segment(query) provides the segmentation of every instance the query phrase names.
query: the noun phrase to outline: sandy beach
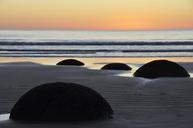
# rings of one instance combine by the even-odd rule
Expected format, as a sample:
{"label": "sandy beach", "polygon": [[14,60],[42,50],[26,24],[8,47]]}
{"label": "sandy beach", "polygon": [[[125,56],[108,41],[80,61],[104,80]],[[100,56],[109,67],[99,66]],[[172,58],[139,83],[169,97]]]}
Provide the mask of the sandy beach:
{"label": "sandy beach", "polygon": [[193,0],[100,0],[0,0],[0,128],[193,128],[193,14]]}
{"label": "sandy beach", "polygon": [[[191,128],[193,125],[193,114],[192,116],[193,108],[193,78],[160,78],[151,80],[143,78],[135,78],[131,76],[132,72],[127,72],[130,76],[120,76],[121,72],[125,75],[125,71],[104,71],[97,69],[100,65],[92,69],[86,67],[66,66],[59,66],[44,64],[29,62],[9,62],[9,63],[0,63],[0,79],[1,83],[0,88],[0,128],[13,128],[17,127],[19,128],[42,127],[50,128],[63,127],[81,128],[82,127],[104,127],[121,128],[119,127],[128,128],[173,128]],[[26,92],[32,88],[41,84],[47,83],[49,82],[71,82],[83,85],[93,89],[98,92],[109,102],[115,113],[114,118],[108,121],[96,121],[76,124],[66,123],[57,124],[31,123],[17,123],[7,119],[9,112],[18,99]],[[180,63],[191,75],[193,67],[193,63],[190,58],[189,61],[185,61]],[[134,67],[138,67],[144,63],[144,61],[142,62],[132,63]],[[93,62],[100,64],[99,62]]]}

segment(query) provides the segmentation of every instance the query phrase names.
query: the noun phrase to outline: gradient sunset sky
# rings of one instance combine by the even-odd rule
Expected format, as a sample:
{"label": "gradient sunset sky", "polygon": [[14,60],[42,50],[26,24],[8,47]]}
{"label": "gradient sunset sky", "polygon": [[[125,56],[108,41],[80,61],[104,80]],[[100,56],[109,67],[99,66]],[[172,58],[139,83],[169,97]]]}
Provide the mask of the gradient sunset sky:
{"label": "gradient sunset sky", "polygon": [[0,29],[90,29],[101,29],[110,30],[114,29],[117,30],[150,29],[193,29],[193,0],[0,0]]}

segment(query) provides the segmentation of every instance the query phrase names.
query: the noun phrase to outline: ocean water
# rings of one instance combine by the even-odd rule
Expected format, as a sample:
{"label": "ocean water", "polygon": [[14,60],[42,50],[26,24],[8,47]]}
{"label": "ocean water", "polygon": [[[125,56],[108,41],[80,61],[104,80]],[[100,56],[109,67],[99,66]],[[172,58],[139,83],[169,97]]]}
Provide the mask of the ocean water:
{"label": "ocean water", "polygon": [[164,30],[154,31],[77,31],[37,30],[0,30],[0,57],[193,57],[193,30]]}

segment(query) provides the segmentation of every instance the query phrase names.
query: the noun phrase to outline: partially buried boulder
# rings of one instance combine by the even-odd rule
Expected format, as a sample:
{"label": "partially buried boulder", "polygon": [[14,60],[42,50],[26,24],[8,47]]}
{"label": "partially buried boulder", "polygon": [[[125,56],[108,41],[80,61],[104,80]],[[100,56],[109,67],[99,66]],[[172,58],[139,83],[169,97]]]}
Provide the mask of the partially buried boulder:
{"label": "partially buried boulder", "polygon": [[11,110],[10,117],[11,120],[20,121],[85,121],[89,120],[108,119],[112,118],[113,112],[112,108],[111,107],[108,103],[100,94],[93,90],[87,87],[72,83],[64,83],[59,82],[55,83],[49,83],[38,86],[32,89],[22,96]]}
{"label": "partially buried boulder", "polygon": [[127,65],[123,63],[112,63],[108,64],[101,68],[103,70],[131,70],[132,68]]}
{"label": "partially buried boulder", "polygon": [[178,64],[177,63],[166,60],[156,60],[151,62],[150,62],[144,65],[137,70],[134,74],[135,77],[141,77],[148,78],[152,79],[162,77],[190,77],[190,76],[186,70],[181,66]]}
{"label": "partially buried boulder", "polygon": [[84,63],[79,61],[80,60],[70,59],[66,59],[68,60],[64,60],[57,63],[57,65],[66,65],[79,66],[84,66]]}

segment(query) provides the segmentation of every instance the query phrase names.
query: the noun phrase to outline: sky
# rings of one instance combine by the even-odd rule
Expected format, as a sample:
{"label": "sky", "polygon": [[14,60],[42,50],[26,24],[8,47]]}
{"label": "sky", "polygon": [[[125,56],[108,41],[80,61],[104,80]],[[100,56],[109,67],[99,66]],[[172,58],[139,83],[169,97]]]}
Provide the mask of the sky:
{"label": "sky", "polygon": [[193,0],[0,0],[0,29],[67,29],[102,30],[136,30],[169,29],[193,29]]}

